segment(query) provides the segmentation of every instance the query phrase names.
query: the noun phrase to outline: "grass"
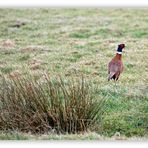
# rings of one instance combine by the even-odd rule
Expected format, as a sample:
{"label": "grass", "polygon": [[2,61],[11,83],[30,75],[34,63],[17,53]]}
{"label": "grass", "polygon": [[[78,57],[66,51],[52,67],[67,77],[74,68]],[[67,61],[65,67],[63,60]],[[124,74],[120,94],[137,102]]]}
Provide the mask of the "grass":
{"label": "grass", "polygon": [[84,141],[88,140],[91,141],[91,140],[95,141],[93,140],[106,141],[122,140],[135,141],[141,141],[148,140],[144,137],[134,137],[136,136],[128,138],[124,136],[115,136],[117,135],[110,137],[112,138],[108,137],[102,136],[94,132],[90,132],[78,134],[69,134],[59,135],[51,133],[48,134],[36,135],[21,133],[20,133],[16,131],[12,133],[11,132],[7,133],[1,133],[0,135],[0,139],[3,140],[86,140]]}
{"label": "grass", "polygon": [[102,115],[105,109],[104,106],[107,99],[101,99],[93,95],[97,91],[90,83],[85,81],[83,77],[79,80],[79,79],[66,80],[61,77],[50,78],[46,73],[42,79],[43,80],[38,81],[33,77],[30,76],[30,79],[22,78],[12,78],[8,80],[4,77],[0,86],[1,97],[0,104],[0,130],[2,131],[17,130],[21,132],[30,132],[34,134],[41,134],[49,132],[54,129],[56,133],[74,133],[85,132],[89,130],[95,130],[96,126],[98,130],[100,126],[99,123],[102,117]]}
{"label": "grass", "polygon": [[[40,79],[45,71],[52,77],[59,74],[66,79],[74,78],[78,78],[83,74],[86,81],[90,81],[98,88],[97,92],[93,93],[95,100],[97,97],[102,98],[107,97],[106,111],[103,115],[101,125],[102,123],[102,130],[101,135],[112,137],[117,132],[128,137],[137,136],[147,137],[148,109],[148,87],[147,83],[148,67],[147,61],[148,57],[148,45],[147,41],[148,35],[147,17],[148,9],[130,9],[126,8],[122,9],[94,9],[96,8],[82,9],[47,8],[41,9],[37,8],[31,9],[23,8],[21,9],[0,9],[0,77],[5,76],[5,77],[28,76],[28,73],[32,73],[36,80],[40,80]],[[107,64],[115,54],[118,43],[125,43],[126,47],[123,53],[124,71],[116,85],[112,82],[107,83]],[[20,25],[20,27],[14,27],[19,22],[25,22],[25,25]],[[94,131],[100,134],[100,131]]]}

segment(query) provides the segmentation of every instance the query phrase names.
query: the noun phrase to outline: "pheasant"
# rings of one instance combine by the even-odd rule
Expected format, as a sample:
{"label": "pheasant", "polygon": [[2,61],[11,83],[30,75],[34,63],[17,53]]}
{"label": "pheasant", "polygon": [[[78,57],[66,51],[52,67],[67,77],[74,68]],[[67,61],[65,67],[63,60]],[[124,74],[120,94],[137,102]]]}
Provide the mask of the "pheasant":
{"label": "pheasant", "polygon": [[118,44],[117,52],[114,58],[109,62],[108,67],[108,72],[109,76],[108,77],[108,81],[112,79],[116,80],[116,82],[119,78],[119,77],[123,70],[122,55],[122,49],[125,48],[125,44],[120,44],[119,46]]}

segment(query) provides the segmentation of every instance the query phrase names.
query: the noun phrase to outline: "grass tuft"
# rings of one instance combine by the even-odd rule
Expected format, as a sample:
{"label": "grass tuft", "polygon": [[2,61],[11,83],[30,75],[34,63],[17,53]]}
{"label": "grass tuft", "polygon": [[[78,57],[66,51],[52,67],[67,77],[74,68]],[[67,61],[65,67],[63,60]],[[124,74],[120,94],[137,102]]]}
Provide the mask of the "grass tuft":
{"label": "grass tuft", "polygon": [[103,112],[104,110],[104,106],[106,99],[100,99],[93,96],[93,91],[97,91],[91,85],[91,83],[86,82],[83,77],[80,79],[65,79],[60,76],[58,77],[51,78],[45,74],[45,78],[41,81],[37,81],[33,78],[30,79],[25,77],[12,79],[6,79],[4,76],[0,88],[0,98],[1,96],[0,103],[0,130],[5,131],[12,130],[14,131],[29,132],[37,134],[38,133],[46,133],[54,130],[57,133],[75,133],[82,132],[94,129],[94,127],[98,126]]}

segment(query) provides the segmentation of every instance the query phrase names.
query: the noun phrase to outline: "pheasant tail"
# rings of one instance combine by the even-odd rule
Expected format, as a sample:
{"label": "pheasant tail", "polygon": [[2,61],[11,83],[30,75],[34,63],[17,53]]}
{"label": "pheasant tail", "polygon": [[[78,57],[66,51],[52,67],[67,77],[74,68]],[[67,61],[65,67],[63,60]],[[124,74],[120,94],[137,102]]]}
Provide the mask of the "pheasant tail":
{"label": "pheasant tail", "polygon": [[114,77],[115,73],[116,72],[110,72],[108,77],[108,81],[110,81],[110,79],[112,79]]}

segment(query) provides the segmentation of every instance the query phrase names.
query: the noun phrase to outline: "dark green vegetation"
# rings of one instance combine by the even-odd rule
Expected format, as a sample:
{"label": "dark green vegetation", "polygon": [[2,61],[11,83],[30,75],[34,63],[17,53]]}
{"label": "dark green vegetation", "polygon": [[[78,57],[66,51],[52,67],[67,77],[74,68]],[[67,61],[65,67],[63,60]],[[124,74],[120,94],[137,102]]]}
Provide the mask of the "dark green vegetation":
{"label": "dark green vegetation", "polygon": [[[83,73],[86,82],[92,81],[90,86],[94,86],[98,88],[96,92],[91,89],[94,100],[107,98],[107,101],[105,105],[105,112],[102,117],[101,124],[99,121],[98,128],[94,130],[98,133],[107,136],[112,136],[117,132],[126,136],[147,136],[148,124],[148,65],[147,61],[148,57],[148,16],[147,18],[148,9],[125,9],[0,9],[0,76],[2,81],[2,76],[14,78],[22,76],[28,76],[28,73],[31,73],[36,81],[42,80],[45,72],[49,74],[52,79],[56,74],[60,74],[65,80],[70,79],[80,79],[80,77]],[[107,64],[114,55],[116,51],[117,43],[125,43],[126,47],[123,53],[123,61],[125,69],[119,80],[116,84],[113,82],[107,82]]]}

